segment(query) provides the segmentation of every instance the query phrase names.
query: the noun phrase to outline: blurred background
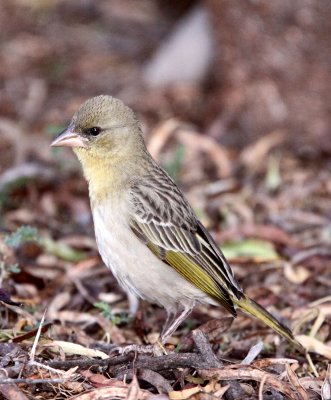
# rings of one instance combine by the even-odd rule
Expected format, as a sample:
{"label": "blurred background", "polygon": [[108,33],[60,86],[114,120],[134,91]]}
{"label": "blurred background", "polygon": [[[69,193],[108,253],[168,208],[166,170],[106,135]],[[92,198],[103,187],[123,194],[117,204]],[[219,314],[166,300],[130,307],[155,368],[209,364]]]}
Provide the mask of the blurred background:
{"label": "blurred background", "polygon": [[[192,125],[195,130],[214,139],[228,149],[241,149],[261,137],[274,133],[280,141],[287,141],[302,155],[310,157],[331,152],[330,135],[330,63],[331,5],[328,0],[255,1],[170,1],[144,0],[137,2],[126,0],[38,1],[14,0],[0,4],[1,41],[0,45],[1,67],[1,151],[6,150],[1,159],[2,171],[14,162],[21,163],[32,157],[47,159],[50,151],[37,151],[50,140],[45,135],[68,121],[81,102],[94,95],[105,93],[120,97],[141,115],[147,135],[160,123],[173,117]],[[38,148],[34,148],[35,140],[40,141]]]}
{"label": "blurred background", "polygon": [[[219,0],[192,1],[122,0],[12,0],[0,2],[0,155],[0,222],[2,238],[2,283],[10,293],[29,303],[32,310],[66,292],[72,297],[51,308],[50,317],[72,322],[73,314],[62,314],[90,309],[96,301],[105,301],[120,307],[117,302],[124,297],[98,259],[95,246],[86,186],[77,161],[69,149],[50,149],[51,139],[63,129],[83,101],[97,94],[109,94],[120,98],[138,113],[150,152],[174,178],[186,194],[198,215],[224,249],[246,291],[263,305],[284,310],[283,318],[299,318],[306,304],[329,295],[331,286],[330,244],[331,240],[331,134],[330,130],[331,110],[331,2],[327,0],[249,0],[245,1]],[[330,310],[319,333],[321,341],[330,341]],[[237,323],[250,328],[243,316]],[[108,297],[115,290],[120,297]],[[96,276],[100,278],[92,282],[87,278]],[[145,330],[150,331],[154,325],[150,324]]]}

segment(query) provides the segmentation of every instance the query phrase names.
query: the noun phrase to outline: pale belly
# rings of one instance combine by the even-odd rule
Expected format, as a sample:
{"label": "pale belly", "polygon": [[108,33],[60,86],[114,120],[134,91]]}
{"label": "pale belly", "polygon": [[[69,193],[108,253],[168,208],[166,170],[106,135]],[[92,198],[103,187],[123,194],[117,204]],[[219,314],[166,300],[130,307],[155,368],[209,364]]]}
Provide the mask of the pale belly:
{"label": "pale belly", "polygon": [[105,218],[103,210],[99,207],[94,209],[93,214],[95,229],[96,240],[100,254],[106,266],[110,268],[113,274],[123,288],[139,297],[160,305],[164,307],[168,310],[174,310],[180,307],[193,307],[196,302],[214,303],[208,296],[185,279],[172,268],[160,260],[151,252],[147,246],[138,239],[127,224],[125,216],[118,210],[115,214],[107,212],[107,218]]}

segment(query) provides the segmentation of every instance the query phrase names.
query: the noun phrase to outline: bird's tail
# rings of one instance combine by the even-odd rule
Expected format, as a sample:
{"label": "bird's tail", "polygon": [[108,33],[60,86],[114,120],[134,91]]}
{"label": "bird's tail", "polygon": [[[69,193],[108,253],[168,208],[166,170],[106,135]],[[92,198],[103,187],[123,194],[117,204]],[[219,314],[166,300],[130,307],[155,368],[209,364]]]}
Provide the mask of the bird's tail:
{"label": "bird's tail", "polygon": [[262,321],[267,325],[294,345],[298,349],[301,351],[305,351],[302,346],[295,338],[292,332],[289,328],[284,325],[274,317],[264,308],[244,294],[243,294],[241,298],[239,299],[234,296],[232,297],[232,301],[241,309]]}

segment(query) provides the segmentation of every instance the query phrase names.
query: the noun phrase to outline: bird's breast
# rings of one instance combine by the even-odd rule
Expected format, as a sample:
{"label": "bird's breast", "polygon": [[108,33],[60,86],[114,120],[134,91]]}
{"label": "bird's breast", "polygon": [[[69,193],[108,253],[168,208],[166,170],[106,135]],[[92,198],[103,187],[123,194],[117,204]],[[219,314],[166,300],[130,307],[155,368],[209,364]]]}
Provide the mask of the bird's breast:
{"label": "bird's breast", "polygon": [[111,199],[106,203],[93,207],[93,215],[96,239],[97,245],[101,256],[104,262],[124,289],[133,293],[137,296],[152,302],[157,303],[168,309],[173,309],[178,306],[205,300],[206,295],[181,276],[172,268],[156,257],[144,243],[140,241],[130,228],[130,222],[127,203]]}

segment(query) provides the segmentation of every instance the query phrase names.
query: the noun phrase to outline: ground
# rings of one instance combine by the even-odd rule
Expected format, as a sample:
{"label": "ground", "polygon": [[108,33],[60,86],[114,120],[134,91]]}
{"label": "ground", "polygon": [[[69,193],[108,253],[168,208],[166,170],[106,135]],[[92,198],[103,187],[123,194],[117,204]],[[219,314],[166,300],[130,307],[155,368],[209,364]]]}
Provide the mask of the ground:
{"label": "ground", "polygon": [[[331,382],[330,288],[331,284],[330,218],[331,200],[330,118],[328,97],[330,93],[330,63],[326,54],[330,9],[328,2],[269,2],[197,2],[168,3],[146,0],[132,6],[130,1],[60,1],[48,2],[15,0],[0,5],[1,40],[0,45],[2,82],[0,128],[0,272],[1,327],[0,332],[0,399],[98,399],[105,398],[238,399],[330,399]],[[95,242],[86,185],[77,161],[69,149],[49,149],[52,138],[63,129],[81,103],[87,98],[104,92],[120,98],[137,111],[149,150],[181,187],[199,217],[223,250],[245,292],[292,328],[309,353],[303,355],[263,325],[241,312],[234,321],[221,307],[198,306],[170,340],[163,356],[128,354],[120,355],[115,348],[126,344],[154,342],[164,323],[165,312],[157,306],[142,302],[134,316],[130,315],[128,300],[100,259]],[[167,38],[176,33],[176,28],[190,13],[193,7],[203,7],[212,17],[209,22],[215,56],[204,73],[192,80],[156,86],[143,77],[149,61]]]}

